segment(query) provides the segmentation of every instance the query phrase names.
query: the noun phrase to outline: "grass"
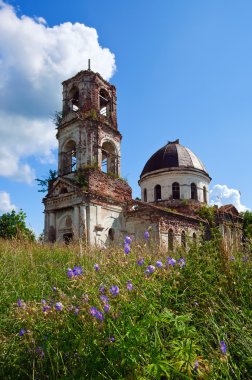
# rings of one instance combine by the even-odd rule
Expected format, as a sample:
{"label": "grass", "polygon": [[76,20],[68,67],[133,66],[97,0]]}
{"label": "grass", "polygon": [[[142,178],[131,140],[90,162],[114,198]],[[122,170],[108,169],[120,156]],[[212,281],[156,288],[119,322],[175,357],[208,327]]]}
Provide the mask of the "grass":
{"label": "grass", "polygon": [[[1,293],[0,316],[1,339],[0,352],[0,377],[4,379],[119,379],[138,380],[148,379],[159,380],[172,379],[252,379],[251,258],[243,252],[238,252],[230,259],[218,240],[191,247],[186,253],[179,249],[170,256],[177,260],[175,266],[167,265],[168,254],[160,249],[151,241],[139,245],[131,243],[131,252],[126,256],[122,245],[104,249],[81,245],[55,246],[13,241],[0,241],[0,289]],[[66,271],[80,265],[84,273],[69,278]],[[110,290],[113,285],[119,287],[119,294],[113,295]],[[154,273],[144,273],[149,265],[155,265]],[[186,266],[178,265],[178,259],[184,257]],[[156,266],[157,259],[164,263],[161,268]],[[227,350],[221,350],[221,340],[225,343]],[[145,261],[142,266],[136,262],[142,257]],[[99,264],[99,270],[95,270],[94,264]]]}

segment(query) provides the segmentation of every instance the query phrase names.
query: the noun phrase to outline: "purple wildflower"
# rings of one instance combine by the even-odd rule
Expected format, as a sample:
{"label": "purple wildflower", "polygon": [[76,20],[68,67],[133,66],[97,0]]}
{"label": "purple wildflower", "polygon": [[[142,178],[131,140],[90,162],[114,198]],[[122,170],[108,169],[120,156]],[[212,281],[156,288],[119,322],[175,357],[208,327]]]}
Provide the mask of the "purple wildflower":
{"label": "purple wildflower", "polygon": [[45,305],[42,310],[44,313],[45,313],[51,309],[51,307],[47,305]]}
{"label": "purple wildflower", "polygon": [[227,350],[227,347],[224,341],[220,341],[220,348],[223,354],[225,355]]}
{"label": "purple wildflower", "polygon": [[147,230],[144,232],[144,236],[145,240],[149,240],[150,235],[148,231]]}
{"label": "purple wildflower", "polygon": [[161,261],[159,259],[156,263],[156,267],[162,267],[163,265]]}
{"label": "purple wildflower", "polygon": [[73,270],[70,268],[68,268],[67,272],[67,276],[70,278],[72,278],[74,275]]}
{"label": "purple wildflower", "polygon": [[42,358],[46,355],[45,354],[42,348],[43,347],[37,347],[35,351],[36,351],[36,354]]}
{"label": "purple wildflower", "polygon": [[112,335],[109,339],[112,344],[115,340],[115,337]]}
{"label": "purple wildflower", "polygon": [[100,298],[100,299],[105,305],[108,301],[108,297],[104,295],[103,294]]}
{"label": "purple wildflower", "polygon": [[176,259],[174,259],[170,257],[168,257],[167,260],[167,264],[172,266],[173,267],[174,267],[176,263]]}
{"label": "purple wildflower", "polygon": [[154,273],[155,269],[156,269],[155,266],[151,265],[148,266],[149,273]]}
{"label": "purple wildflower", "polygon": [[25,302],[23,301],[19,298],[17,302],[18,307],[23,308],[27,307],[26,306]]}
{"label": "purple wildflower", "polygon": [[78,315],[79,311],[79,309],[80,308],[76,307],[74,313],[74,315]]}
{"label": "purple wildflower", "polygon": [[61,311],[63,310],[63,304],[61,302],[57,302],[55,305],[56,310]]}
{"label": "purple wildflower", "polygon": [[94,264],[94,269],[97,271],[99,271],[99,266],[96,262],[96,264]]}
{"label": "purple wildflower", "polygon": [[178,259],[178,263],[181,269],[182,268],[186,265],[186,262],[184,258],[180,258]]}
{"label": "purple wildflower", "polygon": [[97,308],[93,307],[90,309],[90,313],[92,316],[96,316],[97,310]]}
{"label": "purple wildflower", "polygon": [[98,319],[102,321],[103,319],[104,321],[104,314],[95,307],[92,307],[90,310],[90,314]]}
{"label": "purple wildflower", "polygon": [[82,274],[83,272],[82,267],[80,266],[75,266],[73,270],[73,271],[74,276],[77,276]]}
{"label": "purple wildflower", "polygon": [[56,287],[52,287],[53,292],[54,291],[57,291],[57,288]]}
{"label": "purple wildflower", "polygon": [[99,289],[100,293],[104,293],[105,291],[105,287],[104,286],[100,286]]}
{"label": "purple wildflower", "polygon": [[109,304],[105,304],[107,305],[104,305],[104,312],[107,313],[108,313],[110,309],[110,305]]}
{"label": "purple wildflower", "polygon": [[149,275],[150,274],[150,270],[148,269],[146,269],[145,272],[146,275]]}
{"label": "purple wildflower", "polygon": [[141,258],[137,260],[137,264],[141,266],[144,264],[144,258]]}
{"label": "purple wildflower", "polygon": [[119,293],[119,287],[115,285],[113,285],[112,287],[111,285],[110,291],[112,295],[118,295]]}
{"label": "purple wildflower", "polygon": [[130,251],[130,245],[126,243],[125,243],[124,247],[124,251],[127,255]]}
{"label": "purple wildflower", "polygon": [[45,299],[42,299],[41,302],[42,305],[46,305],[47,303]]}
{"label": "purple wildflower", "polygon": [[131,282],[132,281],[127,281],[127,288],[130,292],[131,291],[133,290],[133,286]]}
{"label": "purple wildflower", "polygon": [[23,336],[26,332],[27,331],[23,328],[22,328],[19,333],[20,336]]}
{"label": "purple wildflower", "polygon": [[230,261],[234,261],[235,259],[235,258],[232,254],[230,257]]}
{"label": "purple wildflower", "polygon": [[193,370],[196,371],[198,370],[199,364],[197,359],[194,364],[194,366]]}
{"label": "purple wildflower", "polygon": [[130,236],[126,236],[125,239],[125,244],[130,244],[132,240]]}

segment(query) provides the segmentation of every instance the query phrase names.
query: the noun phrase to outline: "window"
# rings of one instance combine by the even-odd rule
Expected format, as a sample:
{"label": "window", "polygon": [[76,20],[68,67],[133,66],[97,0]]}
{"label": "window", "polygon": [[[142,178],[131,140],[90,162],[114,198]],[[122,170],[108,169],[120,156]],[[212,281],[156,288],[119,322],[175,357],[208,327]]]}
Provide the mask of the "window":
{"label": "window", "polygon": [[69,106],[71,111],[78,111],[79,109],[79,90],[75,85],[71,90],[69,94]]}
{"label": "window", "polygon": [[181,244],[184,249],[186,249],[186,235],[184,229],[181,234]]}
{"label": "window", "polygon": [[109,95],[105,89],[101,89],[99,95],[99,110],[101,115],[108,117],[110,112],[110,102]]}
{"label": "window", "polygon": [[204,203],[207,203],[207,193],[206,186],[204,186],[203,189],[203,199]]}
{"label": "window", "polygon": [[64,194],[69,192],[68,191],[66,187],[62,187],[60,191],[60,194]]}
{"label": "window", "polygon": [[195,232],[194,232],[192,236],[193,238],[193,244],[196,245],[197,241],[197,236]]}
{"label": "window", "polygon": [[114,241],[115,231],[113,228],[110,228],[108,232],[108,235],[111,241]]}
{"label": "window", "polygon": [[144,202],[147,202],[147,190],[145,187],[143,194],[143,198]]}
{"label": "window", "polygon": [[66,144],[65,145],[62,152],[62,158],[63,174],[67,174],[76,171],[76,163],[77,165],[76,158],[76,146],[75,142],[71,140]]}
{"label": "window", "polygon": [[155,186],[154,191],[154,195],[155,201],[161,200],[162,199],[161,196],[161,187],[159,184]]}
{"label": "window", "polygon": [[169,229],[168,234],[168,251],[173,251],[174,245],[174,234],[172,229]]}
{"label": "window", "polygon": [[198,200],[197,192],[197,188],[195,183],[192,183],[191,186],[191,199]]}
{"label": "window", "polygon": [[102,171],[105,173],[111,173],[117,175],[118,175],[118,161],[115,147],[112,142],[107,141],[102,144]]}
{"label": "window", "polygon": [[180,199],[180,187],[179,183],[176,182],[172,184],[172,195],[173,199]]}

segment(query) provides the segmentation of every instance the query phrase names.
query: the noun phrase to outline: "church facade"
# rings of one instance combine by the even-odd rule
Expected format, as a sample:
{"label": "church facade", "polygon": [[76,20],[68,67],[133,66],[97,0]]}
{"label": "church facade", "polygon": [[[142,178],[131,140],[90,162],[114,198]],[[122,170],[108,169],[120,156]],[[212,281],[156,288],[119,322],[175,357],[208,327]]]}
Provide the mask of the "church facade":
{"label": "church facade", "polygon": [[[117,126],[117,108],[116,88],[91,70],[86,70],[63,82],[63,105],[62,116],[59,121],[57,131],[58,147],[58,177],[49,183],[48,193],[43,200],[45,207],[45,240],[51,242],[69,241],[73,239],[83,239],[91,244],[107,245],[114,241],[120,241],[126,233],[140,240],[148,228],[153,239],[171,250],[177,245],[187,246],[189,241],[197,241],[203,229],[208,230],[208,221],[201,217],[199,211],[201,207],[209,202],[209,184],[211,179],[203,164],[191,150],[180,144],[179,140],[170,142],[153,154],[144,167],[140,176],[141,200],[133,200],[131,188],[120,176],[120,149],[122,137]],[[242,220],[234,206],[231,205],[216,209],[216,222],[223,236],[227,248],[238,248],[242,234]]]}

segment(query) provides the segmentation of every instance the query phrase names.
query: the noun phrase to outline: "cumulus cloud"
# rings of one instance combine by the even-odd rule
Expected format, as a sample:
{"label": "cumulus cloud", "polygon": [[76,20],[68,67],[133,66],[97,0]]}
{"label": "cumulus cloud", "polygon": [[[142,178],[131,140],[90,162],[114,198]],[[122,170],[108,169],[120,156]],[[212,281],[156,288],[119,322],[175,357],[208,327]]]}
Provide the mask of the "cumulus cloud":
{"label": "cumulus cloud", "polygon": [[226,185],[224,185],[216,184],[210,192],[210,204],[212,205],[216,205],[220,207],[227,204],[232,204],[236,207],[239,212],[243,212],[249,209],[246,206],[241,203],[241,195],[239,191],[240,190],[230,188]]}
{"label": "cumulus cloud", "polygon": [[[109,80],[115,71],[115,57],[108,49],[99,46],[97,31],[80,23],[73,24],[69,22],[49,27],[43,17],[30,18],[24,15],[19,17],[13,7],[0,0],[0,133],[1,137],[0,144],[0,175],[30,182],[33,175],[33,169],[24,161],[29,155],[39,156],[43,161],[52,160],[53,150],[56,146],[54,127],[49,119],[55,110],[61,109],[61,82],[87,67],[87,62],[90,57],[92,70],[100,73],[105,79]],[[6,161],[11,158],[11,163]]]}
{"label": "cumulus cloud", "polygon": [[9,212],[13,210],[15,210],[18,208],[13,204],[11,203],[10,196],[7,192],[1,191],[0,192],[0,213],[4,213]]}

